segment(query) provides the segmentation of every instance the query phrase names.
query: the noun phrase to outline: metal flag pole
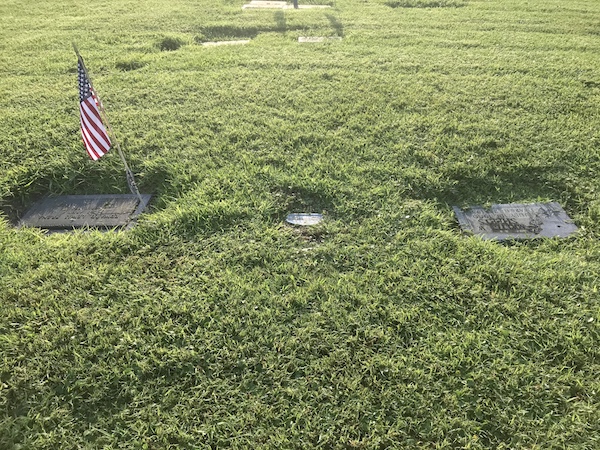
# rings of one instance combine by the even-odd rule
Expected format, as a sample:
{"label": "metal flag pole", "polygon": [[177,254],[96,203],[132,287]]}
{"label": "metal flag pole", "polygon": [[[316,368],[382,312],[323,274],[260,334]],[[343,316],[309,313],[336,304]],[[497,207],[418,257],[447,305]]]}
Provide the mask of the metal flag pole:
{"label": "metal flag pole", "polygon": [[79,52],[77,47],[74,42],[72,45],[89,83],[96,96],[102,117],[102,118],[108,129],[112,137],[120,157],[124,165],[126,174],[127,183],[131,192],[138,197],[141,203],[143,203],[143,199],[138,189],[133,173],[130,168],[121,149],[119,141],[118,141],[110,123],[103,105],[92,83],[82,57]]}

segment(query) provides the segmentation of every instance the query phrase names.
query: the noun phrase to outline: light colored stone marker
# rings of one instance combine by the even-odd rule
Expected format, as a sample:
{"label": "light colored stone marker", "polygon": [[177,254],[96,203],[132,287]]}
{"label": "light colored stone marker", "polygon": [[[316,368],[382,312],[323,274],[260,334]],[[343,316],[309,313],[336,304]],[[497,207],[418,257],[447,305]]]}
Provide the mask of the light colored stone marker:
{"label": "light colored stone marker", "polygon": [[340,37],[299,37],[298,40],[299,43],[318,43],[328,41],[335,41],[343,39]]}
{"label": "light colored stone marker", "polygon": [[242,45],[247,44],[251,41],[249,40],[234,40],[230,41],[226,41],[206,42],[202,43],[202,46],[210,47],[214,46],[235,45]]}
{"label": "light colored stone marker", "polygon": [[253,0],[248,4],[242,5],[242,9],[285,9],[287,3],[284,1],[259,1]]}
{"label": "light colored stone marker", "polygon": [[316,213],[290,213],[286,218],[286,222],[294,225],[303,226],[308,226],[315,225],[319,223],[323,220],[323,215]]}
{"label": "light colored stone marker", "polygon": [[[295,9],[293,5],[284,1],[271,1],[257,0],[253,0],[248,4],[244,4],[241,9]],[[330,5],[299,5],[297,9],[317,9],[330,8]]]}
{"label": "light colored stone marker", "polygon": [[[331,8],[331,6],[329,5],[299,5],[298,9],[320,9]],[[294,9],[293,6],[294,5],[289,5],[284,9],[290,9],[290,8]]]}

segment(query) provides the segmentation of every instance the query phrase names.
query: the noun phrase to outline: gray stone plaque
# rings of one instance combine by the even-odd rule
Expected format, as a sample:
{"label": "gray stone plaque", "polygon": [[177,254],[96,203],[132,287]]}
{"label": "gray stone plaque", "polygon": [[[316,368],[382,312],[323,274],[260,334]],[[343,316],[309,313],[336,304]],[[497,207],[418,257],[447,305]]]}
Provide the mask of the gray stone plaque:
{"label": "gray stone plaque", "polygon": [[46,198],[35,203],[26,213],[20,221],[19,226],[35,227],[52,230],[69,230],[88,227],[99,228],[107,228],[124,227],[130,224],[146,207],[152,195],[142,195],[142,202],[137,196],[129,194],[116,195],[71,195]]}
{"label": "gray stone plaque", "polygon": [[287,215],[286,222],[291,224],[301,226],[308,226],[315,225],[319,223],[323,220],[323,215],[316,213],[293,213]]}
{"label": "gray stone plaque", "polygon": [[457,207],[453,207],[461,228],[485,239],[503,240],[508,239],[529,239],[539,237],[566,237],[576,231],[576,227],[561,206],[555,202],[549,203],[519,204],[497,204],[488,209],[478,206],[468,208],[463,211]]}

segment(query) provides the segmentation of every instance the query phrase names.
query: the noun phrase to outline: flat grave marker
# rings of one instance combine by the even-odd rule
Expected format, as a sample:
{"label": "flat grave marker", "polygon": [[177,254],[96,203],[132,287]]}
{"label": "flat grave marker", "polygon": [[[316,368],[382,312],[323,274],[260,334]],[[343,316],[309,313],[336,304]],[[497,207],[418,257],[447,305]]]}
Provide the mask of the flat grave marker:
{"label": "flat grave marker", "polygon": [[454,205],[453,209],[462,229],[488,240],[529,239],[540,237],[566,237],[575,232],[577,228],[560,205],[554,201],[549,203],[519,204],[494,204],[489,210],[479,206],[472,207],[462,210]]}
{"label": "flat grave marker", "polygon": [[152,195],[142,194],[142,201],[135,195],[129,194],[117,194],[115,195],[70,195],[46,198],[37,202],[28,210],[19,223],[19,226],[35,227],[55,231],[70,231],[77,228],[84,228],[88,227],[106,229],[131,226],[134,220],[146,207]]}
{"label": "flat grave marker", "polygon": [[315,225],[319,223],[323,220],[323,215],[318,213],[290,213],[286,218],[286,222],[293,225],[302,226],[308,226]]}
{"label": "flat grave marker", "polygon": [[209,47],[217,46],[238,45],[243,45],[247,44],[251,41],[249,40],[232,40],[228,41],[224,41],[206,42],[202,43],[202,46]]}
{"label": "flat grave marker", "polygon": [[330,8],[330,5],[296,5],[288,3],[284,1],[275,1],[255,0],[251,0],[250,3],[242,5],[242,9],[294,9],[298,10],[307,9],[319,9]]}
{"label": "flat grave marker", "polygon": [[328,37],[318,36],[315,36],[311,37],[298,37],[298,42],[301,43],[319,43],[329,41],[338,41],[342,40],[342,38],[338,36]]}
{"label": "flat grave marker", "polygon": [[288,3],[284,1],[259,1],[253,0],[248,4],[244,4],[241,9],[285,9]]}

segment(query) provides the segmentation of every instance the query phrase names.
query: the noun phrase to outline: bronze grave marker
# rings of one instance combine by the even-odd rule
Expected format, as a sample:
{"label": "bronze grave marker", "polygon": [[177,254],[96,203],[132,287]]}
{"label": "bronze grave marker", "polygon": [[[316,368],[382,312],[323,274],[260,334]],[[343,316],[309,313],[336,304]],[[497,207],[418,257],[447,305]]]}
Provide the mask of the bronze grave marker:
{"label": "bronze grave marker", "polygon": [[70,195],[45,198],[34,204],[26,213],[20,221],[19,226],[36,227],[55,231],[59,230],[63,231],[89,227],[107,229],[118,227],[127,227],[144,210],[152,196],[143,193],[141,202],[137,195],[125,194],[115,195]]}
{"label": "bronze grave marker", "polygon": [[455,206],[453,208],[461,228],[485,239],[503,240],[508,239],[529,239],[539,237],[567,237],[578,229],[560,205],[554,201],[549,203],[519,204],[496,204],[487,209],[480,206],[475,206],[462,210]]}

